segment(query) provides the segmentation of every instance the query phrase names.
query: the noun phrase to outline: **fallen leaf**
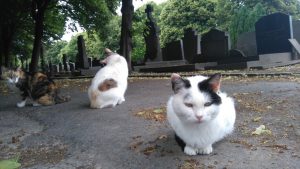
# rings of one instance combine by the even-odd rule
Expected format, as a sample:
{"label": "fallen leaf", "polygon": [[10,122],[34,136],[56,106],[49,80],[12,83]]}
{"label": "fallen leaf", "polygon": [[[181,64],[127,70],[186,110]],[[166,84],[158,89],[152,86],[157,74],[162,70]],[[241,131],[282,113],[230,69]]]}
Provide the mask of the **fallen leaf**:
{"label": "fallen leaf", "polygon": [[149,155],[154,152],[157,148],[159,146],[155,145],[151,145],[153,146],[150,146],[146,148],[142,151],[145,155]]}
{"label": "fallen leaf", "polygon": [[167,137],[167,135],[162,135],[158,137],[159,140],[164,139],[168,138]]}
{"label": "fallen leaf", "polygon": [[262,117],[257,117],[252,120],[254,122],[259,122],[260,121]]}
{"label": "fallen leaf", "polygon": [[143,142],[144,141],[139,141],[137,142],[131,143],[129,147],[131,150],[136,150]]}
{"label": "fallen leaf", "polygon": [[16,159],[11,159],[7,160],[4,160],[0,161],[0,169],[16,169],[20,167],[22,165],[16,161],[18,160]]}
{"label": "fallen leaf", "polygon": [[163,113],[165,111],[163,109],[159,108],[158,109],[154,109],[153,112],[156,113]]}
{"label": "fallen leaf", "polygon": [[271,130],[266,129],[265,125],[261,125],[257,128],[256,129],[253,133],[252,131],[252,135],[259,135],[264,134],[271,135],[272,134]]}

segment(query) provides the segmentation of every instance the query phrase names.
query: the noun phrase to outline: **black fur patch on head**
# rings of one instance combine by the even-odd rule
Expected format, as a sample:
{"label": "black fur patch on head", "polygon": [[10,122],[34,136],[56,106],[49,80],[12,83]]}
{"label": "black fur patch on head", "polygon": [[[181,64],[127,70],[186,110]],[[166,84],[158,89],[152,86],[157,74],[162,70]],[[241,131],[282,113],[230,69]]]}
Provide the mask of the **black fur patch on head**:
{"label": "black fur patch on head", "polygon": [[191,86],[190,81],[186,79],[178,78],[180,79],[178,79],[174,81],[172,81],[172,88],[175,93],[177,93],[180,89],[184,87],[185,88],[190,88]]}
{"label": "black fur patch on head", "polygon": [[198,87],[200,91],[208,93],[210,96],[212,104],[214,104],[218,105],[222,103],[221,97],[213,91],[212,87],[210,86],[209,79],[207,79],[203,81],[198,83]]}

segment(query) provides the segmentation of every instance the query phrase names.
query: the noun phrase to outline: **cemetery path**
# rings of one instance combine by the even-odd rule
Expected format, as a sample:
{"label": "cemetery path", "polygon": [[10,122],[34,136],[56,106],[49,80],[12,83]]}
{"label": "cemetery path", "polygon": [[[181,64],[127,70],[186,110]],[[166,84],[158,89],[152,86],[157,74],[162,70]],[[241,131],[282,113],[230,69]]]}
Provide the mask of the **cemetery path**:
{"label": "cemetery path", "polygon": [[[62,93],[71,95],[72,99],[70,102],[47,107],[36,107],[28,106],[24,108],[16,108],[17,96],[8,92],[2,82],[0,97],[0,160],[18,156],[23,168],[41,169],[48,168],[71,168],[84,169],[88,168],[111,169],[123,168],[128,169],[157,169],[178,168],[182,169],[195,168],[231,168],[235,169],[244,168],[296,168],[300,166],[300,103],[300,78],[286,78],[271,79],[253,78],[243,78],[239,79],[227,77],[223,81],[222,89],[235,98],[237,113],[237,117],[234,133],[223,140],[213,145],[215,151],[210,155],[186,156],[180,149],[174,139],[174,134],[165,118],[165,106],[168,98],[172,93],[169,79],[130,79],[125,102],[117,107],[99,110],[89,108],[86,90],[91,79],[69,80],[57,80],[58,84],[63,88]],[[265,125],[266,131],[253,136],[253,132],[261,125]]]}

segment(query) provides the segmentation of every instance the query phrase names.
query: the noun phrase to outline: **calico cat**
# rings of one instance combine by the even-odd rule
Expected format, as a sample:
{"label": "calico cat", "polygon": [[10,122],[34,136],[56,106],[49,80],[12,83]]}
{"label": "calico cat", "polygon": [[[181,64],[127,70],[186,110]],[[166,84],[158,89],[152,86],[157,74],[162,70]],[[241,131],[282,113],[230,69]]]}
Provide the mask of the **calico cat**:
{"label": "calico cat", "polygon": [[92,81],[91,85],[88,90],[88,94],[90,102],[90,108],[97,108],[114,107],[118,104],[120,104],[125,101],[124,95],[127,88],[128,68],[125,58],[115,53],[108,49],[104,49],[107,57],[101,63],[107,64],[98,71]]}
{"label": "calico cat", "polygon": [[3,76],[3,78],[7,79],[8,84],[7,82],[9,88],[14,91],[20,91],[23,100],[17,103],[17,107],[23,107],[26,105],[26,101],[30,98],[33,102],[33,106],[37,106],[42,105],[46,106],[66,102],[70,100],[70,96],[59,96],[59,90],[57,86],[54,82],[54,81],[49,78],[44,74],[39,72],[32,74],[26,72],[19,68],[15,69],[12,69],[2,68]]}
{"label": "calico cat", "polygon": [[233,99],[220,91],[221,74],[215,74],[210,77],[198,76],[183,78],[180,75],[173,73],[171,77],[172,88],[174,92],[174,95],[170,97],[167,106],[167,118],[176,135],[176,141],[180,144],[184,144],[184,152],[189,155],[205,154],[209,154],[213,151],[212,144],[220,140],[233,131],[236,115]]}

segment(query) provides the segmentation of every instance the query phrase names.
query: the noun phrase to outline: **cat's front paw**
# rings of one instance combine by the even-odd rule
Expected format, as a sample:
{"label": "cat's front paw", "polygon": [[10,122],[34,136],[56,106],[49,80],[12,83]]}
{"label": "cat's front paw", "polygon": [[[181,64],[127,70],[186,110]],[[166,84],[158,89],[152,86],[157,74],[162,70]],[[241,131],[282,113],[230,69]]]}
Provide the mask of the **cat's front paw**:
{"label": "cat's front paw", "polygon": [[125,98],[124,97],[119,99],[117,104],[119,105],[125,101]]}
{"label": "cat's front paw", "polygon": [[197,151],[191,147],[187,146],[185,146],[184,151],[185,154],[190,155],[197,155]]}
{"label": "cat's front paw", "polygon": [[27,100],[23,101],[17,103],[17,107],[21,108],[25,106],[26,105],[26,101]]}
{"label": "cat's front paw", "polygon": [[198,153],[201,154],[206,155],[212,153],[213,149],[211,145],[209,146],[208,146],[204,148],[200,148],[198,149]]}

